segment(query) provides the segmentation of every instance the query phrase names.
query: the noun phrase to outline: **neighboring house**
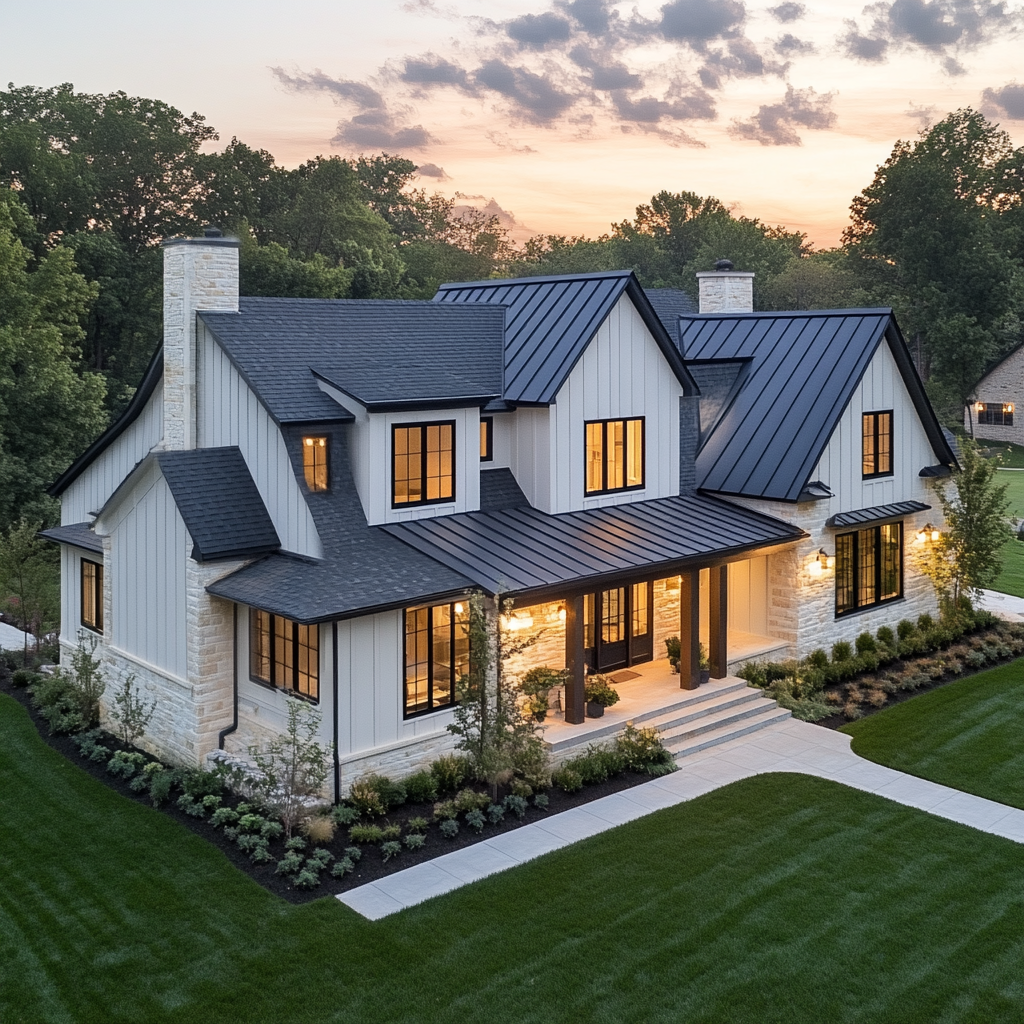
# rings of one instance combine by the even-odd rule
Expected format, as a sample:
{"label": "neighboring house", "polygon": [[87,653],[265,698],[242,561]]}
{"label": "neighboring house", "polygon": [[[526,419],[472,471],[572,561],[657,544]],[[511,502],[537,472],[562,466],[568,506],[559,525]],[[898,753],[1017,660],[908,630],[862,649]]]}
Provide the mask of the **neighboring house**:
{"label": "neighboring house", "polygon": [[968,433],[979,439],[1007,442],[1024,445],[1024,421],[1019,414],[1015,415],[1019,398],[1024,396],[1024,345],[1019,345],[989,371],[974,388],[974,401],[964,409],[964,427]]}
{"label": "neighboring house", "polygon": [[564,720],[583,723],[583,675],[661,659],[667,636],[682,637],[682,672],[665,692],[698,686],[698,643],[705,640],[716,679],[752,656],[795,656],[935,608],[934,595],[909,553],[931,510],[927,480],[955,464],[889,310],[762,314],[749,312],[752,275],[727,270],[701,276],[702,314],[678,291],[642,289],[631,272],[444,285],[432,302],[238,298],[237,243],[211,231],[206,238],[165,242],[164,342],[126,413],[53,485],[62,502],[62,525],[46,533],[62,545],[62,645],[73,645],[82,629],[98,637],[106,670],[115,684],[133,673],[158,703],[148,742],[165,758],[193,764],[218,747],[237,752],[282,728],[286,691],[318,702],[346,779],[367,769],[410,769],[450,747],[456,681],[467,665],[469,598],[484,594],[494,627],[539,637],[529,662],[567,668]]}

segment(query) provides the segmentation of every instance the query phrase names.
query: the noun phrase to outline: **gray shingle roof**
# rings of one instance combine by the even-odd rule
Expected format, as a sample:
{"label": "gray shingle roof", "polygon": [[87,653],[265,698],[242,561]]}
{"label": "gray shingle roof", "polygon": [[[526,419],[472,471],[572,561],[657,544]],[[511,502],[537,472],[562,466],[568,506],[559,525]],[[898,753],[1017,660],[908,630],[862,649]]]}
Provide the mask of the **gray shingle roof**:
{"label": "gray shingle roof", "polygon": [[861,526],[888,520],[901,519],[906,516],[931,509],[930,505],[916,501],[905,501],[840,513],[829,518],[824,524],[828,527],[838,528],[854,526]]}
{"label": "gray shingle roof", "polygon": [[527,508],[532,507],[509,468],[500,468],[480,471],[480,510],[485,511],[493,511],[514,508]]}
{"label": "gray shingle roof", "polygon": [[550,404],[596,331],[624,292],[630,296],[687,394],[697,393],[697,388],[678,355],[673,336],[668,333],[631,270],[592,274],[444,284],[433,300],[440,305],[506,305],[504,398],[512,402]]}
{"label": "gray shingle roof", "polygon": [[390,408],[410,403],[425,406],[457,402],[482,404],[502,394],[502,352],[504,313],[502,309],[446,307],[430,301],[374,300],[335,300],[241,297],[239,313],[209,311],[198,313],[278,423],[347,421],[352,417],[318,388],[313,371],[370,408]]}
{"label": "gray shingle roof", "polygon": [[644,291],[669,335],[676,341],[679,336],[679,320],[681,316],[692,315],[698,313],[697,305],[688,293],[678,289],[662,288],[644,288]]}
{"label": "gray shingle roof", "polygon": [[93,552],[102,554],[102,541],[92,530],[90,524],[86,522],[64,525],[40,531],[40,536],[53,541],[73,545]]}
{"label": "gray shingle roof", "polygon": [[955,461],[918,377],[890,309],[859,309],[831,311],[705,315],[681,320],[681,347],[686,359],[710,360],[751,358],[750,367],[728,407],[724,409],[697,457],[698,486],[708,491],[796,502],[875,352],[884,339],[888,343],[939,462],[951,464]]}
{"label": "gray shingle roof", "polygon": [[255,556],[279,549],[280,543],[276,530],[238,446],[158,452],[155,457],[193,542],[192,558],[199,562],[227,558]]}

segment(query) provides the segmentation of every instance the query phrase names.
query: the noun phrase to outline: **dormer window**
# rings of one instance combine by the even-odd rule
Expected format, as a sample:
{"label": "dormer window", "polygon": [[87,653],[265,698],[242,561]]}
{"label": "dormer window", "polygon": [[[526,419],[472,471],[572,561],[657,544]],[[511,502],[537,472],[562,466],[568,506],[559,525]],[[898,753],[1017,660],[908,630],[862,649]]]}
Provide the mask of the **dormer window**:
{"label": "dormer window", "polygon": [[480,421],[480,462],[493,461],[493,417],[482,417]]}
{"label": "dormer window", "polygon": [[887,411],[864,413],[862,421],[862,473],[864,478],[887,476],[893,475],[892,462],[892,428],[893,414],[891,410]]}
{"label": "dormer window", "polygon": [[588,496],[644,488],[644,459],[645,453],[644,418],[640,418],[591,421],[586,423],[586,469],[585,492]]}
{"label": "dormer window", "polygon": [[454,501],[455,495],[454,453],[455,421],[394,425],[392,429],[392,507],[404,507]]}
{"label": "dormer window", "polygon": [[303,463],[305,480],[310,492],[327,491],[328,485],[327,437],[315,437],[307,436],[302,438],[303,444]]}

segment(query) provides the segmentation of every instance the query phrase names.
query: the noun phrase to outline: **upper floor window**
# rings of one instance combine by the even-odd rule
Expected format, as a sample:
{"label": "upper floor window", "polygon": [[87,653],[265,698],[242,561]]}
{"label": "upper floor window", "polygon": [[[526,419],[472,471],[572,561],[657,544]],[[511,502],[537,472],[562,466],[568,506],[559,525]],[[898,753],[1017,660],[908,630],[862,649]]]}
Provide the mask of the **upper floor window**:
{"label": "upper floor window", "polygon": [[296,692],[314,700],[318,699],[319,659],[318,648],[318,627],[314,625],[302,625],[286,618],[253,608],[251,615],[251,642],[250,675],[253,679],[279,688]]}
{"label": "upper floor window", "polygon": [[394,425],[392,430],[392,507],[398,507],[453,501],[455,496],[454,451],[455,421]]}
{"label": "upper floor window", "polygon": [[408,716],[450,707],[456,702],[456,685],[460,677],[469,672],[469,621],[468,606],[462,601],[437,606],[410,609],[405,612],[405,665],[404,714]]}
{"label": "upper floor window", "polygon": [[81,579],[81,625],[98,633],[103,633],[103,565],[83,558],[80,563]]}
{"label": "upper floor window", "polygon": [[303,437],[303,463],[305,480],[308,488],[313,492],[324,491],[328,489],[328,467],[327,454],[328,450],[326,437],[308,437]]}
{"label": "upper floor window", "polygon": [[482,462],[489,461],[493,461],[493,417],[482,417],[480,421],[480,459]]}
{"label": "upper floor window", "polygon": [[644,418],[591,421],[586,423],[586,469],[585,494],[590,495],[643,488],[645,455]]}
{"label": "upper floor window", "polygon": [[892,426],[893,414],[891,410],[887,411],[864,413],[862,420],[862,473],[864,478],[892,475]]}
{"label": "upper floor window", "polygon": [[900,598],[903,592],[903,523],[896,522],[836,536],[836,617]]}
{"label": "upper floor window", "polygon": [[983,424],[1013,426],[1014,403],[984,403],[976,402],[977,424]]}

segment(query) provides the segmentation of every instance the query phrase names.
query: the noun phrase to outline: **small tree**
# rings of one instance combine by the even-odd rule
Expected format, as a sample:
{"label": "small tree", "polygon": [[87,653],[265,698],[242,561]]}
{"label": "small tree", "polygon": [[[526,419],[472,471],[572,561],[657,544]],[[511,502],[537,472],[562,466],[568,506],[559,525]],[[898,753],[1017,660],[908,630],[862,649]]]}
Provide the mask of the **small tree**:
{"label": "small tree", "polygon": [[251,746],[248,751],[254,762],[256,778],[254,787],[261,802],[281,819],[288,839],[297,824],[324,800],[323,792],[329,770],[329,761],[334,744],[321,744],[318,739],[322,718],[320,710],[299,697],[289,694],[286,699],[288,722],[285,734],[278,737],[262,748]]}
{"label": "small tree", "polygon": [[974,440],[963,437],[960,441],[960,471],[953,476],[951,494],[946,481],[933,481],[933,486],[943,511],[946,527],[936,542],[926,541],[927,547],[921,559],[922,568],[936,588],[944,614],[956,614],[964,599],[969,600],[994,581],[1002,566],[1001,547],[1014,536],[1008,521],[1007,485],[996,483],[997,462],[983,458]]}
{"label": "small tree", "polygon": [[30,522],[24,518],[10,526],[6,535],[0,534],[0,598],[17,620],[26,634],[24,644],[24,659],[28,660],[28,633],[35,637],[37,651],[41,636],[59,615],[59,570],[54,547],[37,536],[42,524],[38,522]]}
{"label": "small tree", "polygon": [[110,711],[112,717],[118,724],[118,732],[123,742],[129,746],[133,746],[136,740],[142,737],[156,709],[156,701],[149,702],[148,707],[136,687],[136,678],[134,674],[130,674],[115,694],[113,700],[113,706]]}

